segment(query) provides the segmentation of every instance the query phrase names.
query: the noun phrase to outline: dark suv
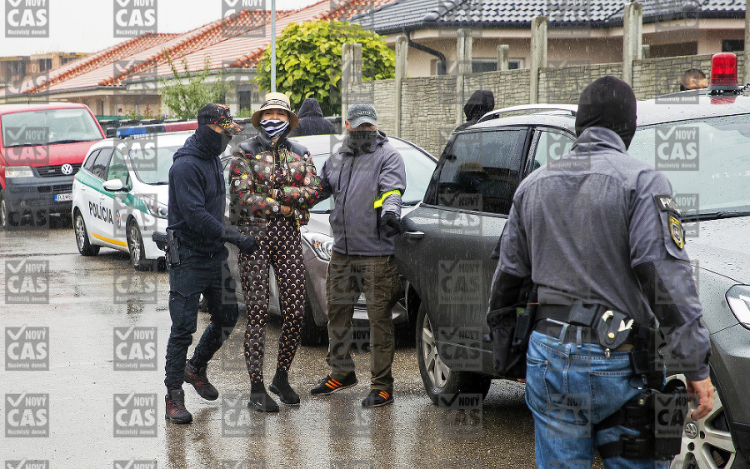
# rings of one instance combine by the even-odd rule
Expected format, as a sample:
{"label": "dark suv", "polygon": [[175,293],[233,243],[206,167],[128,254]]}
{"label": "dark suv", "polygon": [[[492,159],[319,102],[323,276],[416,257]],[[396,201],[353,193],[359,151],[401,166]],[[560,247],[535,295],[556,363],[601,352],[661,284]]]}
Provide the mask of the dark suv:
{"label": "dark suv", "polygon": [[[486,393],[495,376],[485,317],[496,260],[491,257],[506,221],[513,194],[520,181],[533,170],[554,170],[558,157],[569,151],[573,143],[576,106],[550,105],[520,107],[491,112],[474,126],[451,137],[435,171],[422,203],[404,218],[407,231],[400,239],[396,249],[400,272],[408,280],[407,307],[415,316],[419,367],[427,394],[436,402],[440,393]],[[682,453],[676,457],[672,467],[724,468],[746,466],[750,451],[750,407],[745,396],[750,384],[750,241],[750,97],[738,92],[714,96],[703,94],[680,94],[638,103],[638,128],[628,153],[664,171],[672,182],[675,200],[682,208],[689,252],[712,345],[711,374],[716,389],[714,410],[698,423],[686,418]]]}

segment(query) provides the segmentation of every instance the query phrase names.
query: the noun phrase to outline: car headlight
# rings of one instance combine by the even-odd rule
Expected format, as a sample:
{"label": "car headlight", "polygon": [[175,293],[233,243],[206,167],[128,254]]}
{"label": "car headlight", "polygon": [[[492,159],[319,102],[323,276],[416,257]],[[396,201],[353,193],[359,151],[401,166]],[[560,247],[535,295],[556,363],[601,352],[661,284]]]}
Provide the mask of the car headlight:
{"label": "car headlight", "polygon": [[7,166],[5,170],[6,174],[6,178],[25,178],[34,177],[34,174],[30,166]]}
{"label": "car headlight", "polygon": [[726,295],[727,301],[732,312],[740,323],[745,327],[750,329],[750,286],[742,285],[736,285],[729,289]]}
{"label": "car headlight", "polygon": [[168,207],[162,203],[158,203],[152,199],[142,199],[150,215],[159,218],[167,219],[168,215]]}
{"label": "car headlight", "polygon": [[312,246],[314,252],[319,259],[326,261],[330,261],[332,252],[333,238],[327,235],[320,233],[304,233],[303,236],[308,243]]}

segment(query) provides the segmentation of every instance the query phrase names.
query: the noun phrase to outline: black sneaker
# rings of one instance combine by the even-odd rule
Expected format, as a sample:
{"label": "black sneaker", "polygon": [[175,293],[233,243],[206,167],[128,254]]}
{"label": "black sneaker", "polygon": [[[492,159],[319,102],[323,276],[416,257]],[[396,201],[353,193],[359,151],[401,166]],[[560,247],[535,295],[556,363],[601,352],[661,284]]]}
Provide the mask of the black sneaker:
{"label": "black sneaker", "polygon": [[192,385],[195,389],[199,396],[206,400],[213,401],[217,399],[219,395],[218,391],[208,380],[206,371],[208,366],[204,366],[199,369],[192,365],[189,360],[186,363],[184,377],[184,381]]}
{"label": "black sneaker", "polygon": [[383,390],[373,389],[369,394],[362,402],[362,407],[378,407],[390,404],[394,401],[392,394],[388,392]]}
{"label": "black sneaker", "polygon": [[171,390],[167,396],[165,396],[166,408],[165,415],[166,419],[176,424],[186,424],[192,422],[192,414],[185,408],[184,399],[184,391],[181,389],[174,389],[176,390]]}
{"label": "black sneaker", "polygon": [[311,395],[328,395],[336,391],[352,387],[358,383],[354,370],[346,375],[344,379],[340,381],[332,379],[329,375],[325,378],[316,386],[311,391]]}
{"label": "black sneaker", "polygon": [[299,395],[290,387],[288,380],[288,372],[278,369],[269,387],[270,391],[278,395],[282,403],[289,405],[300,405],[300,400]]}
{"label": "black sneaker", "polygon": [[279,412],[279,406],[267,392],[264,385],[262,383],[259,385],[251,385],[251,393],[249,398],[248,407],[252,408],[257,411],[266,413]]}

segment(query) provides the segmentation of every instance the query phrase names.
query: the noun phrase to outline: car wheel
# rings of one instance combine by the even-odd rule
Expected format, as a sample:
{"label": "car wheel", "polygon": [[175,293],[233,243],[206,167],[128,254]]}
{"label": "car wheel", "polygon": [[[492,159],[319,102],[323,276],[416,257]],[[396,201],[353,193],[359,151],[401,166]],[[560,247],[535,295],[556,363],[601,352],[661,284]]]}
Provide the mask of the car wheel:
{"label": "car wheel", "polygon": [[140,231],[136,222],[132,220],[127,227],[127,242],[131,263],[134,269],[138,271],[143,271],[152,270],[154,266],[154,262],[150,260],[146,259],[144,243]]}
{"label": "car wheel", "polygon": [[310,346],[319,345],[325,343],[327,338],[327,333],[316,325],[313,314],[313,311],[309,299],[306,298],[305,303],[305,308],[302,321],[300,344],[304,346]]}
{"label": "car wheel", "polygon": [[84,256],[94,256],[98,254],[100,250],[100,246],[90,245],[89,239],[85,223],[83,217],[77,210],[74,219],[74,230],[78,249],[80,254]]}
{"label": "car wheel", "polygon": [[2,190],[0,190],[0,229],[4,229],[9,226],[16,226],[19,224],[17,223],[12,224],[6,201],[5,202],[4,196]]}
{"label": "car wheel", "polygon": [[438,404],[438,399],[440,394],[473,393],[481,393],[484,398],[487,394],[491,385],[491,378],[477,373],[452,371],[439,356],[435,333],[423,302],[420,307],[417,319],[416,340],[417,357],[420,372],[426,392],[434,404]]}
{"label": "car wheel", "polygon": [[[732,467],[736,457],[736,452],[729,429],[727,414],[717,389],[714,389],[714,406],[712,411],[704,418],[694,421],[689,416],[685,418],[681,448],[681,452],[672,460],[671,469],[700,469],[727,468]],[[677,379],[685,382],[684,375],[676,375],[668,378],[668,380]],[[698,407],[692,401],[689,406],[688,415]]]}

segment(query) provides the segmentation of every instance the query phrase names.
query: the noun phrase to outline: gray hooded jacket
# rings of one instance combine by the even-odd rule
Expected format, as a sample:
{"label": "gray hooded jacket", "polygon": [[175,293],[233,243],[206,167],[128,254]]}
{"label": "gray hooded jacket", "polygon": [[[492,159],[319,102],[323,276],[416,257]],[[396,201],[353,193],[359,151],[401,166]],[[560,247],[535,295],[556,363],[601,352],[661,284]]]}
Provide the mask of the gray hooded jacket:
{"label": "gray hooded jacket", "polygon": [[[379,132],[369,151],[364,153],[356,153],[347,145],[348,137],[344,141],[340,149],[325,162],[319,174],[323,189],[320,201],[332,195],[330,221],[334,238],[333,250],[343,254],[375,256],[393,255],[395,245],[395,237],[385,235],[386,228],[381,221],[381,216],[387,212],[395,213],[400,219],[401,207],[401,196],[406,188],[406,176],[403,158],[389,143],[385,133]],[[378,201],[382,202],[382,207],[376,207]]]}

